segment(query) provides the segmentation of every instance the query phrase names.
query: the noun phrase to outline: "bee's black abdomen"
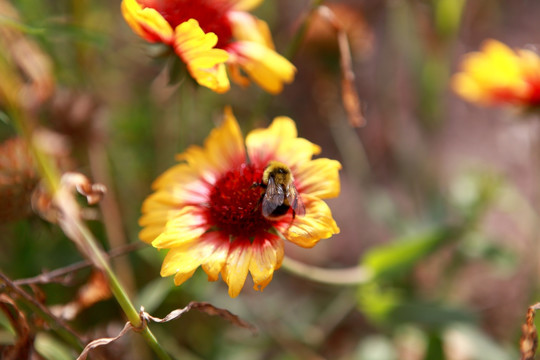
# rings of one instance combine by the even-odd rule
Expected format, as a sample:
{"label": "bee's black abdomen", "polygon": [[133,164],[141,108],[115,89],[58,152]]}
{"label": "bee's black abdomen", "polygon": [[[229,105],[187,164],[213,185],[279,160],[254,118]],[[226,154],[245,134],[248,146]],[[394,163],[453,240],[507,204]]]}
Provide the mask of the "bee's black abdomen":
{"label": "bee's black abdomen", "polygon": [[275,210],[273,210],[269,217],[279,217],[284,215],[289,211],[290,207],[290,205],[282,204],[278,206],[277,206]]}

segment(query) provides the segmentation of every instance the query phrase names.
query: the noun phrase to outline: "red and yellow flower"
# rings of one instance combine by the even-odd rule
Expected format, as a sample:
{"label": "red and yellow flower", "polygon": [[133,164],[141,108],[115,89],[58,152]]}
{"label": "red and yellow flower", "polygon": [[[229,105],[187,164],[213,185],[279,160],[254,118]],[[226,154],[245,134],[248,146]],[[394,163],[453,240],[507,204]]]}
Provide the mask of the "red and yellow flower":
{"label": "red and yellow flower", "polygon": [[524,49],[513,50],[501,42],[491,39],[484,42],[480,52],[474,52],[466,55],[461,65],[462,71],[453,76],[452,83],[453,89],[466,100],[483,105],[489,105],[508,104],[526,107],[534,107],[540,105],[540,57],[532,51]]}
{"label": "red and yellow flower", "polygon": [[249,85],[250,81],[241,71],[245,72],[252,80],[269,93],[275,94],[282,91],[284,84],[293,82],[296,69],[288,60],[275,52],[269,29],[266,23],[246,11],[258,6],[262,0],[123,0],[121,7],[123,16],[134,32],[148,41],[163,43],[173,48],[175,52],[183,61],[192,77],[201,85],[220,93],[226,92],[230,86],[225,64],[229,67],[229,74],[234,81],[243,86]]}
{"label": "red and yellow flower", "polygon": [[[164,173],[153,184],[154,192],[143,203],[140,225],[144,227],[140,234],[141,239],[159,249],[169,249],[161,268],[161,276],[174,275],[175,284],[179,285],[191,277],[200,265],[206,273],[210,281],[218,280],[219,274],[229,287],[229,295],[234,298],[239,294],[246,280],[248,273],[252,275],[255,290],[262,290],[272,279],[274,271],[280,267],[284,254],[284,238],[304,248],[311,248],[319,241],[339,232],[328,205],[321,199],[338,196],[340,189],[339,174],[340,162],[324,158],[311,159],[320,152],[320,147],[302,138],[298,138],[295,123],[288,117],[277,117],[268,128],[251,131],[244,142],[237,121],[228,109],[223,124],[211,132],[203,147],[192,146],[176,157],[181,162]],[[272,159],[290,167],[299,196],[305,205],[305,216],[294,216],[291,208],[283,218],[271,219],[263,216],[261,210],[261,188],[253,185],[261,182],[264,169]]]}

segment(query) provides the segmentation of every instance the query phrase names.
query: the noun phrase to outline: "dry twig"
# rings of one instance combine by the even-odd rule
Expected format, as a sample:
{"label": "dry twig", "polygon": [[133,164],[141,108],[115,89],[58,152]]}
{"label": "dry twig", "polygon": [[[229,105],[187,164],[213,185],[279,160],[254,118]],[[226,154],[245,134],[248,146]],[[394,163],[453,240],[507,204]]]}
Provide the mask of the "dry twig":
{"label": "dry twig", "polygon": [[319,14],[330,23],[337,33],[337,37],[340,54],[340,61],[342,76],[342,101],[348,117],[350,125],[356,128],[364,126],[366,122],[361,110],[361,103],[354,83],[355,79],[355,75],[352,69],[352,57],[347,34],[343,27],[330,8],[321,5],[318,9]]}

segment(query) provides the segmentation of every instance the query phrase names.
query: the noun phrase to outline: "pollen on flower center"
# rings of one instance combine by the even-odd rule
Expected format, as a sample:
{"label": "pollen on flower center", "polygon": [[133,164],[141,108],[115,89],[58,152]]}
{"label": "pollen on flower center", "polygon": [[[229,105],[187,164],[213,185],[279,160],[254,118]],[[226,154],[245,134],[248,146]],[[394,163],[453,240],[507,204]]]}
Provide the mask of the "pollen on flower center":
{"label": "pollen on flower center", "polygon": [[160,13],[173,29],[180,24],[190,19],[194,19],[198,21],[199,25],[205,33],[212,32],[216,34],[218,38],[217,48],[224,48],[229,42],[232,36],[232,31],[231,26],[226,14],[230,7],[228,2],[221,0],[138,0],[138,2],[145,7],[153,8]]}
{"label": "pollen on flower center", "polygon": [[260,205],[261,189],[252,185],[261,181],[263,170],[257,168],[252,165],[243,164],[241,168],[225,173],[215,184],[210,195],[210,204],[207,215],[209,222],[214,225],[222,231],[232,236],[253,237],[266,231],[272,226],[272,222],[262,216]]}

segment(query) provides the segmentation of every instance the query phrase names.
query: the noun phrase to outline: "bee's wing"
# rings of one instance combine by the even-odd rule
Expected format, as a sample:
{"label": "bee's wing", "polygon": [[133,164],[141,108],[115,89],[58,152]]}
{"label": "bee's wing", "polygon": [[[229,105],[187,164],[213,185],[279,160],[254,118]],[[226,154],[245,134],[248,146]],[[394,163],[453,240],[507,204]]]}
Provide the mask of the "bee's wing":
{"label": "bee's wing", "polygon": [[289,187],[289,191],[287,195],[287,198],[288,202],[294,211],[296,215],[301,216],[305,215],[305,207],[301,198],[298,193],[297,189],[293,183],[291,183]]}
{"label": "bee's wing", "polygon": [[263,216],[270,216],[275,209],[279,206],[283,204],[285,197],[284,191],[280,185],[276,184],[273,178],[269,177],[267,186],[265,194],[263,198],[262,205],[262,212]]}

